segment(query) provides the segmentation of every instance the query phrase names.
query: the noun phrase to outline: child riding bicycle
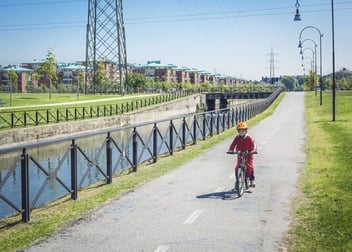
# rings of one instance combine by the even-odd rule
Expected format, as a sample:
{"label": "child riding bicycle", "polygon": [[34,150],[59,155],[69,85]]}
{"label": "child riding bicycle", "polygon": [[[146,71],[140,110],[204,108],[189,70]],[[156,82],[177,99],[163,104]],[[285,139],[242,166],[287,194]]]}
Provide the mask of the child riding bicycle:
{"label": "child riding bicycle", "polygon": [[[257,150],[257,146],[255,141],[248,133],[247,135],[248,125],[244,122],[239,122],[237,125],[237,129],[238,133],[233,140],[229,148],[230,153],[231,152],[236,151],[241,152],[245,152],[248,154],[245,156],[247,163],[247,177],[249,177],[250,181],[250,185],[251,187],[255,187],[254,181],[255,179],[254,174],[254,170],[253,155]],[[238,158],[237,163],[235,169],[236,173],[240,165],[240,158],[238,155]]]}

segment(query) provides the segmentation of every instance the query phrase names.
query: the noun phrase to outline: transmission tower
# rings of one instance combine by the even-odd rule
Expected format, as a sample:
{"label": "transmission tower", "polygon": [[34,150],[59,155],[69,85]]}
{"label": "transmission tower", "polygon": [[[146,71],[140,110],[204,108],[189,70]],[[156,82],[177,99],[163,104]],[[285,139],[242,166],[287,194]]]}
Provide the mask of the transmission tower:
{"label": "transmission tower", "polygon": [[126,49],[125,30],[123,18],[123,13],[122,0],[88,0],[88,21],[86,35],[86,68],[85,93],[108,92],[119,92],[124,95],[125,89],[125,82],[127,79],[127,60]]}
{"label": "transmission tower", "polygon": [[272,85],[275,81],[275,64],[274,55],[275,55],[273,51],[273,49],[271,46],[270,61],[270,80]]}

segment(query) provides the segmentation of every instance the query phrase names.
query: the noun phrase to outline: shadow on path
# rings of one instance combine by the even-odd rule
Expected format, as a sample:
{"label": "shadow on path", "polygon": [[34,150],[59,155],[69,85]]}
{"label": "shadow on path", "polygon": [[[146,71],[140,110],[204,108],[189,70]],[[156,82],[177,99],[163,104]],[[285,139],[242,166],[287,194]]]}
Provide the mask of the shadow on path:
{"label": "shadow on path", "polygon": [[[211,193],[207,194],[204,194],[196,196],[196,198],[201,199],[206,199],[204,198],[213,199],[229,200],[233,200],[239,198],[237,193],[235,189],[232,189],[228,191],[216,192]],[[252,193],[252,192],[247,190],[243,193]]]}

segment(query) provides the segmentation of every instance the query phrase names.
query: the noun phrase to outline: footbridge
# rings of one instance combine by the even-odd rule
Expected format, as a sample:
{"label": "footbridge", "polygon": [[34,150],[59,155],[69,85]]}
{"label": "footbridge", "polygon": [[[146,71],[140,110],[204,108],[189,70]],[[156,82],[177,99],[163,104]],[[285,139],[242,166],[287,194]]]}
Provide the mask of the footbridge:
{"label": "footbridge", "polygon": [[207,93],[206,96],[206,104],[209,112],[216,109],[216,103],[218,99],[219,101],[219,108],[222,109],[227,108],[228,102],[228,100],[233,99],[265,99],[270,96],[273,92],[269,92],[217,92]]}

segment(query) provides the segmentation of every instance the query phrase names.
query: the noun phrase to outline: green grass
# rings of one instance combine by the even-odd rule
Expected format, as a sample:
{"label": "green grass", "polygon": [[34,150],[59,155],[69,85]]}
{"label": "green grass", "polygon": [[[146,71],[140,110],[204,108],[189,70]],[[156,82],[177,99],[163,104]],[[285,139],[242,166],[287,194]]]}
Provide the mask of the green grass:
{"label": "green grass", "polygon": [[336,102],[336,122],[332,121],[332,95],[329,91],[323,94],[323,105],[319,106],[319,97],[316,97],[313,92],[307,93],[305,98],[307,129],[306,158],[306,164],[302,174],[300,186],[303,193],[295,201],[296,208],[294,215],[294,221],[290,233],[290,243],[291,251],[352,251],[352,164],[352,151],[351,147],[352,141],[352,91],[343,91],[337,93]]}
{"label": "green grass", "polygon": [[[69,102],[73,102],[77,101],[77,94],[69,93],[59,93],[61,94],[56,93],[52,94],[52,100],[49,99],[49,94],[45,93],[12,93],[13,106],[26,106],[36,104],[34,105],[39,105],[55,103]],[[99,95],[101,94],[94,95],[90,94],[86,95],[80,94],[79,96],[79,100],[84,101],[100,99],[118,97],[122,97],[119,95]],[[10,93],[0,93],[0,98],[9,105],[10,101]]]}
{"label": "green grass", "polygon": [[[129,102],[144,99],[136,96],[145,95],[147,98],[147,94],[124,95],[126,96],[116,95],[103,95],[99,94],[95,95],[90,94],[88,95],[80,95],[78,100],[77,94],[68,94],[64,93],[56,94],[56,93],[52,95],[52,99],[49,99],[49,94],[27,93],[16,93],[12,94],[12,107],[10,107],[10,97],[8,93],[0,93],[0,99],[6,103],[6,108],[2,107],[0,111],[18,111],[38,109],[42,109],[53,108],[53,107],[48,104],[55,104],[55,108],[72,107],[96,106],[103,105],[116,104]],[[27,108],[20,108],[23,106],[32,106],[35,105],[35,108],[31,107]],[[80,103],[68,105],[64,104],[71,102],[73,103],[78,102]],[[158,96],[161,94],[150,94],[148,96]],[[117,98],[113,101],[112,98]]]}
{"label": "green grass", "polygon": [[[102,185],[102,183],[98,183],[80,191],[76,201],[70,200],[68,196],[40,208],[34,209],[31,213],[31,218],[29,223],[20,223],[21,216],[17,216],[0,220],[0,251],[11,251],[25,247],[39,239],[43,239],[53,234],[57,229],[74,220],[83,217],[90,211],[102,205],[107,203],[112,199],[118,197],[132,189],[139,186],[172,170],[177,168],[193,159],[216,144],[235,135],[236,131],[234,127],[233,129],[227,130],[204,141],[198,141],[196,145],[190,145],[186,147],[186,151],[177,151],[171,156],[160,157],[157,163],[145,164],[139,166],[136,173],[121,174],[113,178],[113,183],[109,185]],[[276,107],[284,96],[282,93],[277,100],[265,111],[247,122],[252,126],[261,120],[271,115]]]}

